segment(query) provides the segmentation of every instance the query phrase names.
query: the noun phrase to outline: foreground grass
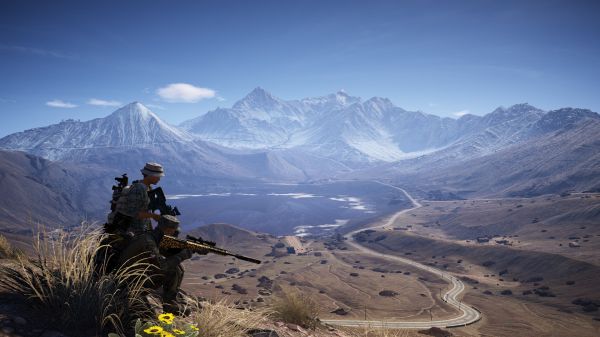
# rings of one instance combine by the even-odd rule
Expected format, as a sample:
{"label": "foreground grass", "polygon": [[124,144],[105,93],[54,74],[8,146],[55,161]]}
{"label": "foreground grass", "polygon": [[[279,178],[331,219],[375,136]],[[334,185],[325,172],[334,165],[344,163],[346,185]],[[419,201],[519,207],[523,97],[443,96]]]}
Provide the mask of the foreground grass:
{"label": "foreground grass", "polygon": [[34,241],[35,257],[31,258],[21,256],[13,263],[0,267],[0,288],[23,296],[39,313],[41,317],[53,318],[48,322],[54,328],[70,335],[87,336],[106,333],[110,331],[125,335],[135,318],[152,315],[144,301],[145,290],[143,285],[147,277],[136,268],[121,269],[111,274],[105,273],[103,268],[95,270],[94,258],[99,248],[101,234],[99,230],[84,230],[75,236],[62,232],[52,236],[42,231]]}
{"label": "foreground grass", "polygon": [[249,330],[258,328],[268,320],[271,314],[267,309],[245,310],[234,309],[224,299],[213,303],[207,302],[192,302],[191,311],[190,322],[197,325],[199,329],[199,337],[237,337],[246,335]]}
{"label": "foreground grass", "polygon": [[[11,253],[12,249],[9,242],[0,236],[0,252],[2,256],[14,258],[11,262],[0,267],[0,291],[21,295],[51,327],[72,336],[105,336],[109,333],[113,336],[132,336],[139,320],[138,327],[145,326],[138,332],[140,336],[152,335],[143,331],[149,327],[163,325],[166,333],[168,327],[156,320],[159,302],[150,295],[152,291],[144,288],[149,270],[154,266],[137,263],[109,274],[102,267],[98,268],[94,260],[97,252],[102,248],[100,244],[102,236],[100,230],[85,230],[75,235],[62,232],[49,234],[42,231],[34,240],[35,257],[29,257]],[[184,331],[198,327],[197,337],[235,337],[244,336],[248,330],[256,328],[269,316],[267,310],[240,310],[233,308],[222,300],[214,303],[201,302],[186,296],[186,302],[191,314],[185,318],[176,318],[171,330]]]}
{"label": "foreground grass", "polygon": [[7,238],[2,235],[0,235],[0,259],[16,259],[23,255],[23,253],[19,250],[13,247],[8,240]]}

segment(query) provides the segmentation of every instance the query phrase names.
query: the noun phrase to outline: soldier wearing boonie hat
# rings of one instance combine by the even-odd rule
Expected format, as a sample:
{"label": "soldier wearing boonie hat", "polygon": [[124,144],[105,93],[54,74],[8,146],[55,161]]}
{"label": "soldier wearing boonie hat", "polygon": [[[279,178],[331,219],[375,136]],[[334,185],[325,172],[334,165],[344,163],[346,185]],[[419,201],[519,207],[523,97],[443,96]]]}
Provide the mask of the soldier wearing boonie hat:
{"label": "soldier wearing boonie hat", "polygon": [[150,201],[148,194],[151,185],[157,184],[165,174],[162,165],[153,162],[149,162],[140,170],[143,176],[142,180],[136,181],[130,186],[123,189],[121,196],[118,200],[116,210],[120,214],[125,216],[129,223],[128,230],[135,235],[152,230],[151,219],[158,221],[161,215],[150,212],[148,208]]}
{"label": "soldier wearing boonie hat", "polygon": [[181,264],[184,260],[191,258],[192,252],[188,249],[164,249],[160,248],[160,242],[164,235],[176,236],[179,229],[180,222],[175,216],[169,215],[163,215],[159,218],[157,228],[153,231],[149,232],[145,232],[134,238],[131,242],[124,250],[120,257],[119,265],[134,266],[136,262],[142,262],[154,266],[152,269],[142,271],[149,276],[148,282],[145,286],[156,289],[162,286],[163,290],[162,300],[163,304],[163,311],[179,314],[181,309],[178,303],[178,296],[184,275],[184,270]]}
{"label": "soldier wearing boonie hat", "polygon": [[[163,257],[163,262],[161,266],[161,270],[163,274],[163,279],[162,286],[163,290],[162,299],[164,312],[181,313],[178,296],[183,279],[185,270],[181,264],[182,261],[191,257],[192,253],[187,249],[164,249],[160,248],[160,253]],[[163,234],[177,237],[180,230],[180,222],[175,216],[169,215],[163,215],[158,222],[158,228]]]}

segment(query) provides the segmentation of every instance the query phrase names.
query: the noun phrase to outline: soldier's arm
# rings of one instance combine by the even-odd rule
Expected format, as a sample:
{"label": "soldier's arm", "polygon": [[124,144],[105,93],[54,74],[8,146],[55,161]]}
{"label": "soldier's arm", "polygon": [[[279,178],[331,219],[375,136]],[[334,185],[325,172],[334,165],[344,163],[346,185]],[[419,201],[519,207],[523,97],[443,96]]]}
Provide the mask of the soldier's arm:
{"label": "soldier's arm", "polygon": [[149,199],[145,185],[141,184],[135,184],[132,191],[135,195],[136,207],[139,209],[143,209],[138,212],[136,217],[139,219],[153,219],[157,222],[160,218],[160,215],[156,214],[142,208],[146,208],[149,202]]}
{"label": "soldier's arm", "polygon": [[137,214],[137,218],[140,219],[149,219],[147,218],[153,219],[156,221],[158,221],[159,220],[161,216],[160,214],[156,214],[148,211],[141,211]]}

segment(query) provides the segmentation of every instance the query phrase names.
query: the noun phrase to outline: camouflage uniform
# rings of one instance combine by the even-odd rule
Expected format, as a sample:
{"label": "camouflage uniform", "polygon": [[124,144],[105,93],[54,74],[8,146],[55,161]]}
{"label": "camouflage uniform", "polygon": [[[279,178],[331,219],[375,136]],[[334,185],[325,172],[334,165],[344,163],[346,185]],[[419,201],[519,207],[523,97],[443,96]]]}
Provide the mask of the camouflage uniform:
{"label": "camouflage uniform", "polygon": [[[153,266],[152,270],[148,274],[150,280],[143,286],[154,289],[163,286],[163,309],[167,312],[178,313],[177,298],[184,275],[184,270],[181,264],[182,261],[191,257],[192,253],[187,249],[171,249],[165,250],[158,248],[163,235],[160,227],[152,231],[147,231],[135,237],[122,253],[119,264],[126,266],[131,266],[138,262],[147,263]],[[146,266],[140,266],[141,270]]]}
{"label": "camouflage uniform", "polygon": [[138,235],[147,231],[153,230],[150,219],[138,219],[138,213],[144,211],[148,211],[150,200],[148,196],[149,187],[141,182],[134,182],[132,185],[124,189],[120,197],[117,202],[116,211],[117,212],[131,218],[129,222],[128,231],[131,231],[134,235]]}

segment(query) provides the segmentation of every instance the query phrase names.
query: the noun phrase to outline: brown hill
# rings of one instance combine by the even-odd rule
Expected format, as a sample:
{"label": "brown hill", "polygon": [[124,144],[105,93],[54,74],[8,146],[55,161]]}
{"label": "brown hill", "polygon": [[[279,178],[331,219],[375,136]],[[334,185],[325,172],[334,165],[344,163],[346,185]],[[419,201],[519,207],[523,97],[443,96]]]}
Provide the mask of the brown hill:
{"label": "brown hill", "polygon": [[[366,245],[380,252],[402,256],[409,252],[411,259],[426,263],[464,275],[467,281],[476,280],[481,283],[491,285],[499,284],[506,289],[511,289],[515,293],[546,286],[551,290],[553,303],[569,306],[574,299],[581,297],[596,297],[600,292],[600,286],[597,281],[600,271],[600,267],[593,264],[573,259],[557,254],[522,250],[501,246],[470,246],[397,232],[387,233],[385,239],[377,241],[372,240],[382,233],[380,232],[366,234]],[[568,285],[568,281],[575,281],[577,286]],[[522,298],[534,300],[536,296]]]}
{"label": "brown hill", "polygon": [[3,191],[0,195],[0,227],[3,232],[22,234],[30,233],[31,229],[38,224],[52,227],[76,225],[80,219],[77,209],[77,204],[74,197],[77,191],[75,186],[69,182],[74,178],[66,169],[59,164],[31,155],[22,152],[0,151],[0,183]]}
{"label": "brown hill", "polygon": [[71,163],[56,161],[50,161],[37,156],[18,151],[12,151],[0,150],[0,182],[4,192],[0,196],[0,230],[10,233],[27,234],[30,238],[31,229],[39,224],[50,228],[78,226],[82,220],[104,220],[109,211],[109,201],[111,197],[111,186],[115,183],[112,178],[121,173],[113,171],[98,164]]}

